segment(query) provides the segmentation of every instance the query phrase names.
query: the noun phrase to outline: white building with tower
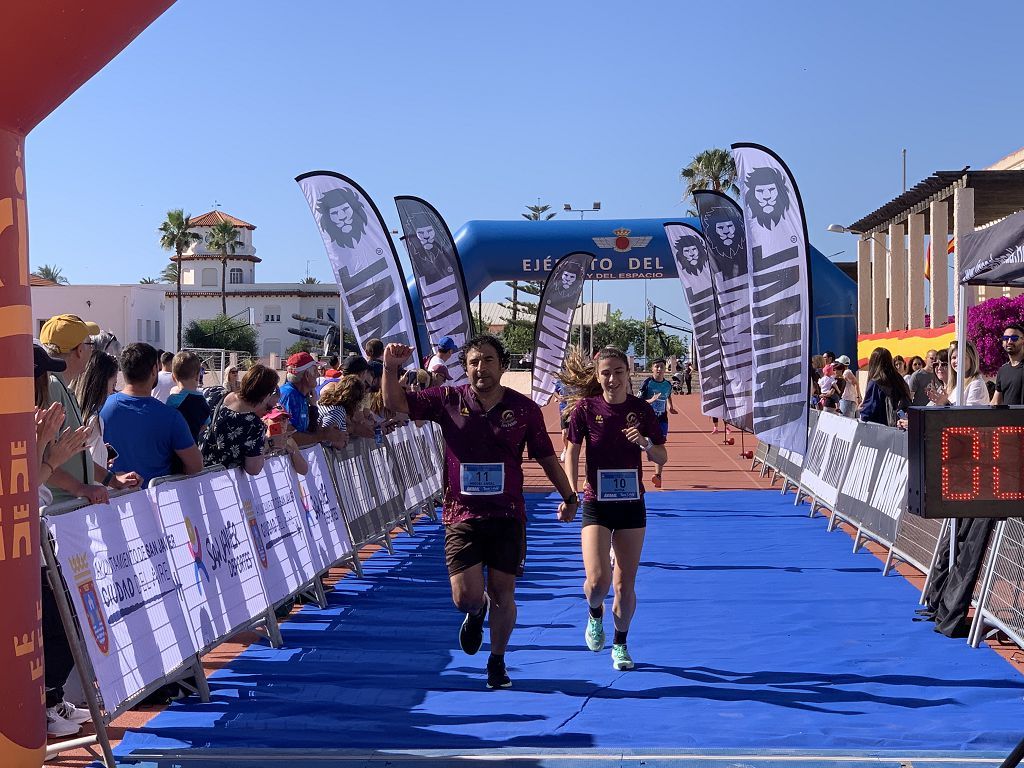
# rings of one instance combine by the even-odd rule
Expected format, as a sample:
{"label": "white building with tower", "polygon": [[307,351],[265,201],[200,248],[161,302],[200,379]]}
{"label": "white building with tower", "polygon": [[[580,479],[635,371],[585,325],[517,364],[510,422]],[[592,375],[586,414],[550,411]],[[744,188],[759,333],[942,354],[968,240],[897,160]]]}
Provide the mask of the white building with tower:
{"label": "white building with tower", "polygon": [[[227,258],[224,283],[227,315],[244,323],[251,319],[258,334],[258,352],[261,357],[280,356],[300,338],[287,329],[304,325],[291,317],[295,314],[337,322],[341,315],[339,290],[335,284],[257,283],[257,265],[261,263],[253,243],[254,225],[217,209],[192,218],[193,230],[203,238],[181,256],[183,329],[193,320],[213,318],[221,313],[222,264],[219,252],[211,251],[205,241],[213,226],[226,220],[237,228],[239,245]],[[73,313],[98,323],[115,334],[122,343],[145,342],[162,349],[174,349],[176,343],[177,313],[176,287],[168,284],[76,285],[32,285],[33,316],[37,333],[47,318],[57,314]],[[171,254],[171,262],[178,262],[178,256]]]}

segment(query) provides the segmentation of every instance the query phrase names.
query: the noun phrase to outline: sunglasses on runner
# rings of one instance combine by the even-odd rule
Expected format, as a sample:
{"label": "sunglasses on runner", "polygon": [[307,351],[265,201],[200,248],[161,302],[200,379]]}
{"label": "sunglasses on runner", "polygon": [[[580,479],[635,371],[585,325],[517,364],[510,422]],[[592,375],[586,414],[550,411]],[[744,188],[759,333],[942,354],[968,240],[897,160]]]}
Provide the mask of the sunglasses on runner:
{"label": "sunglasses on runner", "polygon": [[1021,336],[1017,334],[1012,334],[1008,335],[1003,335],[1002,338],[1003,342],[1016,342],[1020,340]]}

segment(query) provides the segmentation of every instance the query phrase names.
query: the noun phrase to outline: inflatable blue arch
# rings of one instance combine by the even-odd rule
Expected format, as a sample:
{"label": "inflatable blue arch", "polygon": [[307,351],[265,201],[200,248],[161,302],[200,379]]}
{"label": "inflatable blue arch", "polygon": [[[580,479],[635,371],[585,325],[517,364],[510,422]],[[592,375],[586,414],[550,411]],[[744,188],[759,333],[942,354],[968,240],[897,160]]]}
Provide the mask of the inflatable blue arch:
{"label": "inflatable blue arch", "polygon": [[[465,276],[469,297],[474,296],[494,282],[508,280],[543,280],[557,259],[573,251],[586,251],[595,255],[594,268],[587,277],[601,279],[679,278],[663,225],[671,219],[592,220],[580,221],[468,221],[454,233],[454,238]],[[856,284],[819,251],[811,246],[812,335],[811,348],[815,353],[827,349],[856,358]],[[691,218],[682,220],[700,229],[699,220]],[[418,294],[413,303],[419,313]],[[410,280],[410,290],[416,295],[415,286]],[[679,301],[683,305],[683,294],[680,286]]]}

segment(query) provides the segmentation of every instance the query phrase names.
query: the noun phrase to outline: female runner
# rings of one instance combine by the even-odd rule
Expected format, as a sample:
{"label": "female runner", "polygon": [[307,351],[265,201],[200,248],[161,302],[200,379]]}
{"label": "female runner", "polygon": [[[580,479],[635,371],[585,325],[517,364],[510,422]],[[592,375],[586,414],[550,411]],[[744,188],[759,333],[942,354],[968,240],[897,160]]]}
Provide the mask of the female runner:
{"label": "female runner", "polygon": [[[635,665],[627,649],[627,633],[636,608],[635,581],[645,534],[646,516],[642,478],[642,454],[645,450],[651,462],[661,465],[667,461],[665,439],[653,409],[646,401],[629,394],[629,363],[626,354],[614,347],[605,347],[597,354],[594,368],[578,353],[570,353],[562,377],[563,383],[575,389],[576,395],[568,421],[568,445],[564,465],[570,484],[576,491],[581,445],[586,442],[586,481],[583,504],[582,551],[586,574],[584,590],[590,612],[584,636],[589,649],[598,653],[605,647],[604,602],[610,587],[614,585],[612,659],[615,670],[630,670]],[[614,552],[614,567],[609,553]]]}

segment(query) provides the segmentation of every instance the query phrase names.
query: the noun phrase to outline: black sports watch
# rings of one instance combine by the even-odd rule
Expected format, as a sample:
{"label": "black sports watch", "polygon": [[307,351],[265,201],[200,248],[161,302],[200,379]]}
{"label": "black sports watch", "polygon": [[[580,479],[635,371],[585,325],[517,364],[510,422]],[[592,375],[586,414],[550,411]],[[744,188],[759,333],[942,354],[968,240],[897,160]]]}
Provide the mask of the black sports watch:
{"label": "black sports watch", "polygon": [[567,497],[562,497],[562,501],[567,504],[579,504],[579,500],[578,495],[574,494]]}

